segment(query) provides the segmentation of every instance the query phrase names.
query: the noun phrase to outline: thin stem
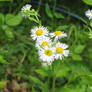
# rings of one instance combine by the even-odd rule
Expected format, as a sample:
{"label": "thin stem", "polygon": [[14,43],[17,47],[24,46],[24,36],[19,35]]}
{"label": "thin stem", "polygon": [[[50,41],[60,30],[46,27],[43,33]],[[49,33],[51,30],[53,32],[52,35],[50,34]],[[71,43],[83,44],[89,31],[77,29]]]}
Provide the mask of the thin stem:
{"label": "thin stem", "polygon": [[50,84],[49,86],[50,82],[50,77],[48,77],[48,88],[47,92],[49,92],[49,90]]}
{"label": "thin stem", "polygon": [[36,18],[39,23],[39,18],[35,15]]}
{"label": "thin stem", "polygon": [[54,70],[55,71],[54,69],[56,68],[52,65],[51,64],[52,73],[53,71],[53,76],[52,87],[52,92],[55,92],[55,84],[56,78]]}
{"label": "thin stem", "polygon": [[23,57],[21,61],[21,65],[25,59],[27,52],[25,52]]}
{"label": "thin stem", "polygon": [[53,81],[52,88],[52,92],[55,92],[55,84],[56,78],[57,77],[53,76]]}
{"label": "thin stem", "polygon": [[40,26],[41,26],[41,22],[37,16],[35,16]]}
{"label": "thin stem", "polygon": [[78,34],[77,29],[74,25],[70,28],[71,32],[70,30],[69,35],[67,39],[69,40],[69,39],[71,35],[73,31],[75,35],[75,39],[71,47],[72,48],[76,43],[78,39]]}
{"label": "thin stem", "polygon": [[88,27],[88,29],[91,33],[91,28]]}
{"label": "thin stem", "polygon": [[56,4],[56,0],[54,0],[53,12],[54,13],[55,12]]}
{"label": "thin stem", "polygon": [[39,24],[39,23],[36,19],[29,17],[27,18],[31,21],[33,21]]}

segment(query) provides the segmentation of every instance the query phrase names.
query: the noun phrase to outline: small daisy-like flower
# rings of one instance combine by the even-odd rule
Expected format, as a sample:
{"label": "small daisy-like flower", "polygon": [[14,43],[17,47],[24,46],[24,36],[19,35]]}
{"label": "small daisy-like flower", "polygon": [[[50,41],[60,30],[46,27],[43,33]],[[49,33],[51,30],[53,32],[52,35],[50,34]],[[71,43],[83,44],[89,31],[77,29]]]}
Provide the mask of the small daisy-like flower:
{"label": "small daisy-like flower", "polygon": [[39,38],[38,38],[36,42],[36,46],[38,49],[42,47],[41,46],[43,47],[50,46],[50,45],[52,42],[50,38],[48,37],[44,37],[46,36]]}
{"label": "small daisy-like flower", "polygon": [[56,41],[61,38],[67,37],[67,34],[63,32],[59,31],[55,31],[54,33],[50,33],[50,35],[52,38],[55,37],[54,41]]}
{"label": "small daisy-like flower", "polygon": [[31,36],[33,40],[35,40],[45,36],[48,36],[48,32],[49,33],[47,28],[46,28],[42,26],[38,27],[35,27],[35,28],[31,30]]}
{"label": "small daisy-like flower", "polygon": [[56,50],[55,59],[61,59],[61,61],[63,57],[66,56],[67,57],[69,53],[69,50],[65,50],[68,48],[68,45],[58,42],[56,45]]}
{"label": "small daisy-like flower", "polygon": [[22,16],[26,17],[26,13],[31,10],[30,9],[32,6],[29,4],[25,4],[27,5],[23,6],[21,10]]}
{"label": "small daisy-like flower", "polygon": [[55,48],[53,47],[54,48],[46,47],[43,49],[39,50],[39,54],[40,60],[44,61],[43,62],[48,64],[48,65],[52,64],[50,63],[54,61],[55,52]]}
{"label": "small daisy-like flower", "polygon": [[92,19],[92,10],[88,9],[85,13],[86,16],[90,19]]}

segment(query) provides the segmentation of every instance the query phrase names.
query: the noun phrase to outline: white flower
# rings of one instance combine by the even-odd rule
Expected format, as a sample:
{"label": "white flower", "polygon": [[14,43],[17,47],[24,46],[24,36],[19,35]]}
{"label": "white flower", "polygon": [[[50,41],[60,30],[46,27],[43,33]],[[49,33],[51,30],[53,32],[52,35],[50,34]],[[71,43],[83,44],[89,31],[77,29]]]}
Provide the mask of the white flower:
{"label": "white flower", "polygon": [[86,16],[90,19],[92,19],[92,10],[88,9],[85,13]]}
{"label": "white flower", "polygon": [[63,32],[59,31],[55,31],[54,33],[50,33],[50,35],[52,38],[55,37],[54,41],[56,41],[61,38],[67,37],[67,34]]}
{"label": "white flower", "polygon": [[50,45],[52,42],[50,38],[48,37],[43,36],[43,37],[37,39],[36,43],[36,47],[39,49],[42,47],[50,46]]}
{"label": "white flower", "polygon": [[29,4],[25,4],[27,5],[23,6],[21,10],[22,16],[26,17],[26,13],[25,15],[26,11],[30,11],[30,8],[33,7]]}
{"label": "white flower", "polygon": [[39,50],[38,55],[39,53],[40,60],[44,61],[43,62],[43,63],[47,63],[49,66],[54,60],[55,52],[55,48],[53,47],[54,48],[46,47],[43,49]]}
{"label": "white flower", "polygon": [[31,36],[33,40],[35,40],[45,36],[48,36],[48,32],[49,33],[47,28],[46,28],[42,26],[38,26],[40,27],[35,27],[35,28],[31,30]]}
{"label": "white flower", "polygon": [[65,50],[68,48],[68,45],[58,42],[56,45],[56,50],[55,59],[61,59],[61,61],[63,57],[66,56],[67,57],[69,53],[69,50]]}

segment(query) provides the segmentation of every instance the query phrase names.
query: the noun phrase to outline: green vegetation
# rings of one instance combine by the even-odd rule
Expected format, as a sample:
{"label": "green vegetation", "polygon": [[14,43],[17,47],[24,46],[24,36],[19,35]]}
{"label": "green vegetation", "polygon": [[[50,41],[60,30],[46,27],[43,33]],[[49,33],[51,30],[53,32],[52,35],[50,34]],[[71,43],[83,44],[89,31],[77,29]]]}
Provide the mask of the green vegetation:
{"label": "green vegetation", "polygon": [[[90,20],[85,16],[85,11],[87,11],[92,5],[92,0],[76,0],[78,1],[72,0],[38,0],[38,2],[45,4],[44,6],[36,4],[31,1],[37,1],[35,0],[11,0],[3,1],[5,0],[0,1],[0,92],[92,92],[92,26],[91,28],[92,21],[88,21]],[[39,17],[42,22],[42,24],[50,30],[50,32],[54,32],[56,30],[63,30],[67,33],[68,37],[61,40],[63,42],[68,44],[70,53],[68,57],[67,57],[62,60],[56,60],[51,64],[53,65],[44,67],[41,64],[42,61],[39,60],[38,52],[36,48],[35,47],[35,43],[30,36],[30,30],[38,24],[33,21],[31,21],[26,18],[22,17],[21,13],[20,12],[22,7],[27,3],[31,4],[33,9],[34,9],[39,13]],[[62,8],[67,11],[78,15],[82,17],[77,18],[68,14],[61,12],[55,10],[57,7]],[[53,5],[53,8],[50,8],[50,5]]]}

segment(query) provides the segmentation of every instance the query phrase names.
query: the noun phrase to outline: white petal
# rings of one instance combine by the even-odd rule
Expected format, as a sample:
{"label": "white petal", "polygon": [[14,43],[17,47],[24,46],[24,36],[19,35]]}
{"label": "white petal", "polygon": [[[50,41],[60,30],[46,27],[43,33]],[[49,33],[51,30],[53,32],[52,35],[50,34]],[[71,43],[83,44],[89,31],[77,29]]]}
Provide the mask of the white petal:
{"label": "white petal", "polygon": [[65,54],[63,55],[67,57],[69,53],[69,50],[64,50],[63,54]]}

